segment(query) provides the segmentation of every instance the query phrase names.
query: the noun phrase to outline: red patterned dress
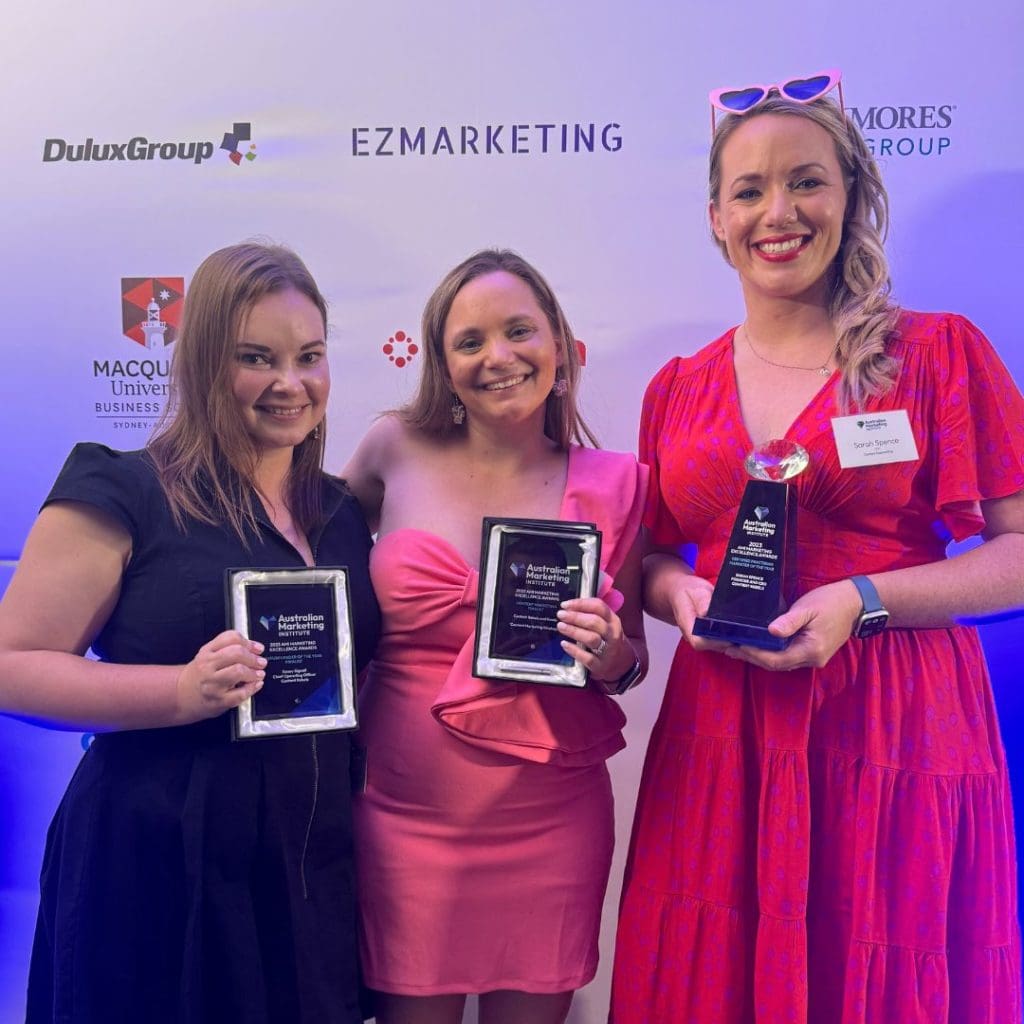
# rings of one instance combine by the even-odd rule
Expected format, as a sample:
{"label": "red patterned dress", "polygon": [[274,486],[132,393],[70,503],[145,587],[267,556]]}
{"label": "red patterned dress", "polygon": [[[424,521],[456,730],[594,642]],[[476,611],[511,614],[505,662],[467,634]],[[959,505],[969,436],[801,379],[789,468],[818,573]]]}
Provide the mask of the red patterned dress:
{"label": "red patterned dress", "polygon": [[[775,673],[680,642],[646,759],[619,923],[611,1017],[615,1024],[806,1024],[1012,1024],[1021,1020],[1021,974],[1012,814],[1006,766],[986,667],[976,629],[960,626],[946,629],[890,629],[868,640],[849,640],[823,669]],[[958,316],[903,313],[891,352],[901,363],[899,380],[890,395],[867,402],[863,412],[906,409],[920,454],[916,461],[842,470],[831,431],[839,375],[834,374],[786,433],[810,452],[811,467],[797,479],[800,592],[858,573],[883,572],[942,559],[949,536],[961,539],[981,531],[980,502],[1024,490],[1024,400],[985,337]],[[645,394],[640,453],[659,483],[646,522],[658,544],[698,543],[697,574],[712,579],[720,565],[744,484],[743,457],[753,445],[742,423],[733,369],[731,331],[692,357],[674,359],[657,374]]]}

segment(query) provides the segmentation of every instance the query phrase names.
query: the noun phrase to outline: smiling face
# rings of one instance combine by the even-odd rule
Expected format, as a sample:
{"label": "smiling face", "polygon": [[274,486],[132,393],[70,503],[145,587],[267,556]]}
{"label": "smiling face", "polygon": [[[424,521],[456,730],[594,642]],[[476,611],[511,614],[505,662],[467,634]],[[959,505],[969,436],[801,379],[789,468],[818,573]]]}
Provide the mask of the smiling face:
{"label": "smiling face", "polygon": [[297,446],[323,419],[330,387],[324,325],[321,313],[309,297],[294,289],[286,289],[266,296],[255,304],[244,318],[235,349],[232,376],[232,391],[246,430],[261,453]]}
{"label": "smiling face", "polygon": [[554,331],[528,284],[517,276],[502,270],[478,276],[462,287],[453,300],[445,323],[443,341],[445,362],[453,390],[465,405],[470,423],[491,422],[514,423],[536,418],[543,431],[545,404],[563,359]]}
{"label": "smiling face", "polygon": [[782,114],[752,115],[727,138],[721,152],[721,182],[718,194],[709,207],[713,233],[725,245],[730,261],[739,273],[748,305],[762,298],[806,301],[827,305],[833,263],[841,245],[846,204],[846,185],[832,139],[824,129],[807,118]]}

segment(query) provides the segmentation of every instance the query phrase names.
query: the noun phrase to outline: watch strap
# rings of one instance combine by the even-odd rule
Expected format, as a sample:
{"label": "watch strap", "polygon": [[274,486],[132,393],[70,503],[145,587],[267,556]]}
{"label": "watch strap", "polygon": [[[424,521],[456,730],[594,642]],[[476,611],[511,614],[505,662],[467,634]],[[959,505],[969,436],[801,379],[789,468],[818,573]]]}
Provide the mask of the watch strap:
{"label": "watch strap", "polygon": [[863,575],[849,577],[851,581],[857,589],[861,597],[863,612],[868,613],[876,612],[885,610],[877,590],[869,578]]}
{"label": "watch strap", "polygon": [[853,626],[852,635],[859,639],[867,639],[880,633],[886,628],[889,618],[889,613],[885,608],[874,585],[867,577],[862,575],[850,577],[851,581],[857,589],[862,601],[862,609]]}
{"label": "watch strap", "polygon": [[642,674],[642,665],[639,656],[636,656],[633,666],[622,676],[618,680],[605,682],[605,691],[610,695],[618,696],[623,694],[635,684],[640,678]]}

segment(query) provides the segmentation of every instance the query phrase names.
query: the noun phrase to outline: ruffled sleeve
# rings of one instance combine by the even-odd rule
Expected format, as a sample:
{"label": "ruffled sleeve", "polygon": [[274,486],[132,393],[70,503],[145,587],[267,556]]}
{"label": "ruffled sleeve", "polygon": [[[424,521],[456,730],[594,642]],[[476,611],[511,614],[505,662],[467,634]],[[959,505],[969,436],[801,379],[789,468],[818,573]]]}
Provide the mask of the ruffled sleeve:
{"label": "ruffled sleeve", "polygon": [[140,543],[140,524],[143,520],[142,505],[147,488],[140,485],[139,468],[142,457],[139,452],[119,452],[97,443],[85,442],[74,446],[44,503],[44,507],[51,502],[65,500],[81,502],[97,508],[111,516],[131,533],[134,548]]}
{"label": "ruffled sleeve", "polygon": [[571,450],[572,470],[567,484],[561,512],[565,520],[594,522],[602,533],[601,567],[604,572],[614,577],[625,560],[639,532],[647,499],[650,471],[648,465],[640,464],[631,454],[579,447]]}
{"label": "ruffled sleeve", "polygon": [[643,524],[650,532],[655,544],[676,545],[684,542],[679,526],[663,499],[660,485],[661,465],[659,454],[660,444],[666,433],[667,413],[673,386],[681,359],[675,356],[652,379],[645,392],[641,415],[638,450],[640,462],[649,467],[652,481],[654,485],[650,487],[643,515]]}
{"label": "ruffled sleeve", "polygon": [[[594,689],[570,690],[560,687],[485,680],[471,675],[475,633],[462,649],[431,709],[436,720],[452,734],[472,745],[527,761],[577,767],[600,763],[625,746],[621,731],[626,719],[616,701]],[[613,578],[637,538],[646,497],[649,470],[630,455],[575,447],[570,454],[569,472],[561,514],[565,520],[594,522],[602,532],[600,595],[614,610],[622,605],[622,596],[612,588]]]}
{"label": "ruffled sleeve", "polygon": [[979,501],[1006,497],[1024,489],[1024,398],[989,341],[968,319],[949,314],[938,320],[933,348],[935,370],[938,468],[935,502],[942,519],[957,541],[979,532],[984,527]]}

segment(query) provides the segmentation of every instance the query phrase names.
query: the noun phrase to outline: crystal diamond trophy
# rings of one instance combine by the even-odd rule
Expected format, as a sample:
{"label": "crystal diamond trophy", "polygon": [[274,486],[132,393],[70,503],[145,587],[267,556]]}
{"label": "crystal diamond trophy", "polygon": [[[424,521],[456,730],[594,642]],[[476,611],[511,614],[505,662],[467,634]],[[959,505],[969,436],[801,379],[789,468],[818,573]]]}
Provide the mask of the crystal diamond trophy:
{"label": "crystal diamond trophy", "polygon": [[745,459],[744,466],[751,479],[746,484],[725,557],[706,615],[695,619],[693,635],[770,650],[784,650],[790,638],[773,636],[767,629],[768,624],[786,610],[793,594],[796,542],[796,496],[790,481],[807,468],[810,456],[800,444],[786,440],[772,440],[754,449]]}

